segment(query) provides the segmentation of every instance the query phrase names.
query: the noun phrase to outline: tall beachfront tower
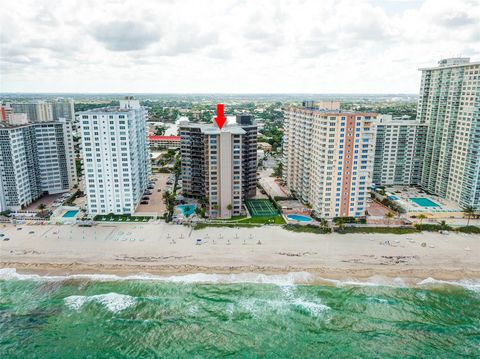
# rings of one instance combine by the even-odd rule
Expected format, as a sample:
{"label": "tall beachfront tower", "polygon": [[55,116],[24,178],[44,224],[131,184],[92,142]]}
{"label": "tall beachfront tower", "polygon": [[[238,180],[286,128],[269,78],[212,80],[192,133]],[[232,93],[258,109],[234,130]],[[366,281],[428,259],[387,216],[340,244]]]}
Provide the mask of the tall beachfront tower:
{"label": "tall beachfront tower", "polygon": [[35,102],[26,102],[12,103],[11,106],[15,113],[26,113],[28,118],[29,122],[46,122],[54,120],[52,107],[51,103],[43,101],[37,101]]}
{"label": "tall beachfront tower", "polygon": [[390,115],[378,115],[376,125],[376,142],[373,175],[373,183],[377,185],[417,185],[420,183],[425,143],[425,139],[427,131],[427,125],[418,121],[399,118],[394,118]]}
{"label": "tall beachfront tower", "polygon": [[[256,127],[250,119],[244,118],[238,118],[236,123],[227,123],[221,130],[215,124],[198,124],[185,121],[180,122],[181,146],[181,167],[183,192],[185,196],[205,200],[209,216],[213,218],[226,218],[244,213],[244,200],[255,195],[256,172]],[[252,172],[253,161],[255,168]],[[255,135],[251,134],[255,130]]]}
{"label": "tall beachfront tower", "polygon": [[302,202],[310,204],[315,212],[320,216],[330,218],[338,216],[363,216],[368,206],[367,201],[369,197],[368,188],[371,184],[372,178],[375,138],[375,121],[378,115],[374,113],[357,113],[326,109],[312,102],[305,102],[302,107],[291,107],[284,109],[285,125],[284,123],[283,168],[284,178],[289,188]]}
{"label": "tall beachfront tower", "polygon": [[85,177],[85,190],[87,198],[87,208],[90,216],[101,214],[133,214],[148,184],[150,173],[150,158],[146,125],[146,112],[138,102],[129,97],[120,101],[120,107],[109,107],[91,110],[80,113],[80,119],[82,142],[82,153]]}
{"label": "tall beachfront tower", "polygon": [[77,184],[71,123],[63,118],[58,121],[43,122],[21,125],[4,125],[0,127],[0,211],[7,210],[18,210],[30,204],[44,194],[52,194],[66,192],[73,188]]}
{"label": "tall beachfront tower", "polygon": [[456,202],[462,206],[469,205],[480,206],[480,62],[472,62],[467,58],[448,58],[440,61],[437,67],[425,68],[420,69],[422,73],[421,85],[417,113],[417,120],[428,125],[424,160],[421,181],[421,186],[427,191]]}

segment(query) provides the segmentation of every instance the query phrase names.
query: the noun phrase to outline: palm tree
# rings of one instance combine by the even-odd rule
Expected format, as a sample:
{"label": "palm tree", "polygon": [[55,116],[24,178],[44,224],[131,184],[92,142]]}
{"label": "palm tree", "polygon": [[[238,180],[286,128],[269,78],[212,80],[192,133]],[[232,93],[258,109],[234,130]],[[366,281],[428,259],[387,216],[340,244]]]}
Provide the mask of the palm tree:
{"label": "palm tree", "polygon": [[420,224],[421,224],[423,220],[427,218],[428,217],[424,214],[421,214],[416,217],[419,219],[420,219]]}
{"label": "palm tree", "polygon": [[229,204],[227,206],[227,210],[231,211],[233,207],[231,206],[233,205]]}
{"label": "palm tree", "polygon": [[40,214],[43,215],[46,208],[46,205],[43,203],[41,203],[38,207],[39,211],[40,209]]}
{"label": "palm tree", "polygon": [[390,212],[387,212],[384,216],[387,220],[387,224],[391,223],[390,222],[390,219],[394,217],[394,214]]}
{"label": "palm tree", "polygon": [[475,214],[476,210],[475,206],[469,205],[468,205],[463,208],[463,213],[468,216],[467,226],[468,226],[470,221],[471,217]]}

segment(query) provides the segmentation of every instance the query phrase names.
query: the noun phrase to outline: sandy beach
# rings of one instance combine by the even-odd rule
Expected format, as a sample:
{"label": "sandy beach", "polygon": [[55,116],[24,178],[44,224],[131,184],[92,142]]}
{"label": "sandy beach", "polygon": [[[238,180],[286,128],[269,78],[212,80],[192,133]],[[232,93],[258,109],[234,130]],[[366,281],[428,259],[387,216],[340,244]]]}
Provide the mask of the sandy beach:
{"label": "sandy beach", "polygon": [[[31,226],[23,225],[21,231],[12,225],[0,226],[0,232],[11,240],[0,242],[0,268],[16,268],[19,273],[36,273],[44,275],[95,274],[104,273],[122,275],[129,275],[143,273],[171,275],[190,273],[243,273],[247,272],[273,274],[305,271],[322,278],[340,279],[379,276],[409,280],[420,280],[430,277],[437,279],[450,280],[480,277],[480,236],[454,233],[447,235],[426,232],[419,234],[400,235],[386,234],[332,234],[324,235],[289,232],[279,227],[246,228],[211,228],[193,231],[190,227],[161,223],[157,224],[106,224],[86,228],[75,226]],[[202,245],[196,245],[197,239],[202,239]]]}

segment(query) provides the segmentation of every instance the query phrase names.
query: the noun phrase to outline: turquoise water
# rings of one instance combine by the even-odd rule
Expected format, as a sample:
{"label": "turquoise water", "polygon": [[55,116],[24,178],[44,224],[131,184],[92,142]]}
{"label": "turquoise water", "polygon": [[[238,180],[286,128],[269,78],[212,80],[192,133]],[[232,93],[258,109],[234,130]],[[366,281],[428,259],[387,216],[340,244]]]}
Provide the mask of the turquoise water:
{"label": "turquoise water", "polygon": [[310,217],[301,215],[291,214],[292,215],[287,215],[288,220],[289,219],[298,221],[303,222],[310,222],[313,220]]}
{"label": "turquoise water", "polygon": [[179,209],[180,209],[185,217],[189,217],[190,216],[195,212],[196,206],[195,204],[189,204],[187,205],[180,205],[176,207]]}
{"label": "turquoise water", "polygon": [[427,198],[410,198],[411,201],[421,206],[426,207],[439,207],[439,205]]}
{"label": "turquoise water", "polygon": [[387,197],[390,199],[393,200],[399,200],[399,198],[397,196],[393,195]]}
{"label": "turquoise water", "polygon": [[61,217],[66,218],[72,218],[80,211],[76,210],[70,210],[68,211]]}
{"label": "turquoise water", "polygon": [[[30,276],[0,281],[0,358],[155,358],[219,358],[316,358],[320,357],[337,358],[435,358],[480,357],[480,295],[478,283],[471,288],[426,280],[416,288],[397,287],[376,285],[372,282],[362,283],[336,282],[337,286],[292,284],[290,277],[253,275],[243,277],[228,276],[223,279],[235,282],[202,284],[195,281],[219,281],[216,275],[198,275],[150,280],[113,280],[119,278],[102,276],[100,281],[85,277],[51,278],[47,281]],[[254,280],[267,283],[243,283]]]}

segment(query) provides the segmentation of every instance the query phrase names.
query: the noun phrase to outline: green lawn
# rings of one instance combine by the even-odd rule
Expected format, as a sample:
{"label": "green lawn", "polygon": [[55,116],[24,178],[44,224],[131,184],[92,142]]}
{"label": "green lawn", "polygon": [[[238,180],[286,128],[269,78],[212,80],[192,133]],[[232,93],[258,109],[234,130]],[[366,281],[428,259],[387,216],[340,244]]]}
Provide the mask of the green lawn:
{"label": "green lawn", "polygon": [[316,234],[324,234],[331,233],[330,229],[328,228],[324,228],[312,225],[298,225],[288,224],[282,227],[284,228],[284,229],[295,232],[313,233]]}

